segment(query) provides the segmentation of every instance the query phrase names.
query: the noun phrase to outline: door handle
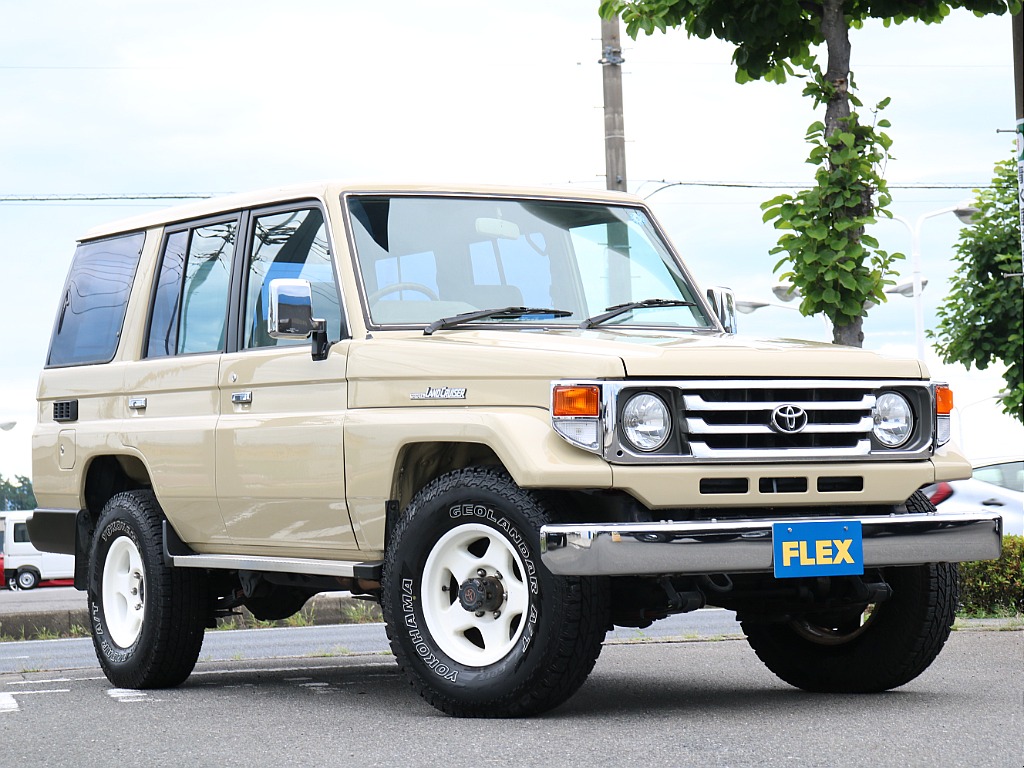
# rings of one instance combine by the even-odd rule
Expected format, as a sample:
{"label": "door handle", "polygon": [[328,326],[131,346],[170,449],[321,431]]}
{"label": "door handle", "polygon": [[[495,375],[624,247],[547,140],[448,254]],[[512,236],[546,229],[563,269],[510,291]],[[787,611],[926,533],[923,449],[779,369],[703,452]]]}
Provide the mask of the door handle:
{"label": "door handle", "polygon": [[1004,506],[1003,502],[996,498],[991,498],[982,502],[982,505],[987,506]]}
{"label": "door handle", "polygon": [[131,410],[139,411],[147,409],[147,397],[128,397],[128,408]]}
{"label": "door handle", "polygon": [[235,405],[247,405],[252,403],[252,391],[244,391],[242,392],[236,392],[231,394],[231,402]]}

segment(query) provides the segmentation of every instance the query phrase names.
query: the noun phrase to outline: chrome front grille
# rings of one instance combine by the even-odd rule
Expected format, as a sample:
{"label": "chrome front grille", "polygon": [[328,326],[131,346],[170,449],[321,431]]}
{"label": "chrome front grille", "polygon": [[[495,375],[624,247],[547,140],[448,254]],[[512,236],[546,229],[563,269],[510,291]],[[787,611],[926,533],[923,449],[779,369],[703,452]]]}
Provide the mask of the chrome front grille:
{"label": "chrome front grille", "polygon": [[[763,458],[778,456],[794,457],[809,450],[815,456],[866,456],[871,450],[870,434],[875,395],[861,390],[794,390],[774,389],[716,389],[692,391],[683,390],[681,418],[692,455],[696,458],[717,458],[735,452],[755,451]],[[806,417],[797,431],[787,432],[774,423],[772,416],[781,410]]]}
{"label": "chrome front grille", "polygon": [[[672,381],[641,381],[605,382],[606,437],[604,455],[612,463],[642,463],[712,461],[732,462],[773,461],[859,460],[881,458],[915,458],[930,455],[934,420],[929,381],[897,380],[780,380]],[[626,401],[637,392],[650,392],[662,398],[673,414],[673,437],[658,451],[647,453],[634,450],[619,431],[617,414]],[[885,449],[872,438],[873,412],[878,395],[884,391],[898,391],[908,398],[914,409],[916,422],[913,439],[900,449]]]}

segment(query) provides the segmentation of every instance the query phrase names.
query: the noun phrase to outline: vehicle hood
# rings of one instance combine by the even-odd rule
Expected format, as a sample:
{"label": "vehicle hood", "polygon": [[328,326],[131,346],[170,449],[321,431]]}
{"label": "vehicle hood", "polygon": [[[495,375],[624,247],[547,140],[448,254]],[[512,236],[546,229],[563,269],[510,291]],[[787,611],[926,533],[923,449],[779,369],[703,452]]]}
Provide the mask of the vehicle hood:
{"label": "vehicle hood", "polygon": [[436,348],[474,346],[481,356],[492,350],[497,354],[534,353],[544,356],[554,354],[566,361],[566,376],[576,375],[569,370],[571,357],[598,358],[616,358],[621,361],[623,375],[630,377],[702,377],[849,378],[881,378],[914,379],[927,378],[927,369],[918,360],[889,358],[871,351],[819,342],[785,339],[768,339],[722,334],[699,334],[675,332],[566,329],[562,330],[471,331],[459,330],[442,332],[423,338],[423,342]]}
{"label": "vehicle hood", "polygon": [[722,378],[879,379],[923,379],[927,374],[917,361],[892,359],[864,350],[793,340],[767,340],[716,334],[662,333],[649,331],[561,330],[529,329],[503,330],[455,329],[426,336],[419,332],[383,332],[347,344],[347,374],[350,407],[393,407],[402,403],[426,407],[442,405],[547,406],[551,380],[606,380],[626,378],[718,379]]}

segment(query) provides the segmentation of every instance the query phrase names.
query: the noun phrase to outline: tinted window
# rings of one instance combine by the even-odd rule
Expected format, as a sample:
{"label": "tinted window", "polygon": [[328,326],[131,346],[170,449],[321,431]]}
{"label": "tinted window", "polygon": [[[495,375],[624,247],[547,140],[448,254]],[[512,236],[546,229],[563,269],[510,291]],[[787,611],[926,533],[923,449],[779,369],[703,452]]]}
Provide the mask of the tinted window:
{"label": "tinted window", "polygon": [[322,212],[315,208],[256,217],[248,265],[244,347],[257,347],[309,343],[298,340],[272,339],[267,332],[269,282],[274,279],[295,278],[308,281],[312,287],[314,317],[326,319],[329,337],[336,341],[341,335],[341,314],[337,288]]}
{"label": "tinted window", "polygon": [[145,238],[144,232],[130,235],[80,244],[77,249],[61,300],[52,336],[47,364],[51,366],[63,366],[109,362],[116,352],[131,290]]}
{"label": "tinted window", "polygon": [[166,238],[153,302],[147,351],[147,356],[155,357],[189,353],[223,351],[225,342],[227,305],[232,257],[237,230],[237,221],[231,220],[172,233]]}
{"label": "tinted window", "polygon": [[30,543],[30,539],[27,528],[27,525],[23,523],[15,523],[13,539],[15,543]]}
{"label": "tinted window", "polygon": [[166,356],[175,354],[177,347],[178,316],[180,304],[182,279],[189,234],[187,230],[170,234],[165,242],[160,274],[157,283],[153,304],[147,355],[151,357]]}

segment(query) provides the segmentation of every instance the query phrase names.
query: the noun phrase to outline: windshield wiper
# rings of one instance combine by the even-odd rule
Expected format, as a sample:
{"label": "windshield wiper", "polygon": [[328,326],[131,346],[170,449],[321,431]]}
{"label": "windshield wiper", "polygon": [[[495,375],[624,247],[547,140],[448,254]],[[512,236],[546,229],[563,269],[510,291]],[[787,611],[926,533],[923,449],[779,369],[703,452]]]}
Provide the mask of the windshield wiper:
{"label": "windshield wiper", "polygon": [[695,302],[675,299],[661,299],[653,298],[640,301],[624,303],[610,307],[603,313],[589,318],[581,323],[578,327],[582,329],[589,329],[601,324],[608,320],[637,308],[697,306]]}
{"label": "windshield wiper", "polygon": [[464,313],[449,317],[435,320],[424,328],[424,335],[431,335],[436,331],[451,328],[478,320],[485,319],[511,319],[534,315],[542,315],[555,318],[571,316],[572,312],[558,309],[542,308],[516,307],[510,307],[487,309]]}

